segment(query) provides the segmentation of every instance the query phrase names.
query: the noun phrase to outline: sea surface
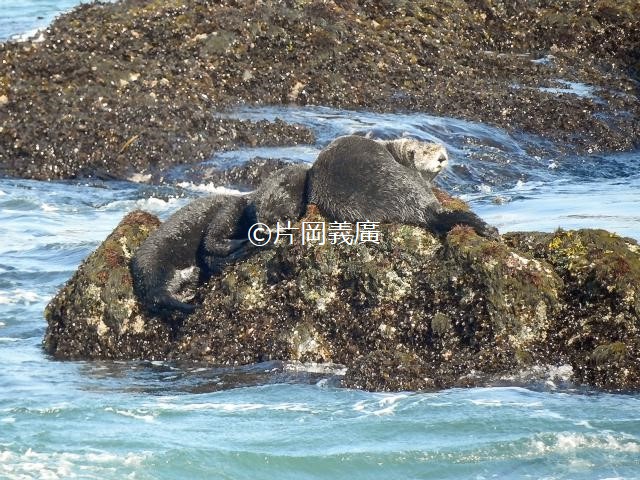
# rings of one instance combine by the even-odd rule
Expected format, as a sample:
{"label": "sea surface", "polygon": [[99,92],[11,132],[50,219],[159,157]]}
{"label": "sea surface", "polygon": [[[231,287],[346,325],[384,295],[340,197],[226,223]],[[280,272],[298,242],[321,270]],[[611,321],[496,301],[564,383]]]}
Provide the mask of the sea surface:
{"label": "sea surface", "polygon": [[[602,393],[569,384],[567,366],[548,372],[547,381],[521,386],[447,390],[433,393],[376,394],[339,388],[340,369],[273,362],[236,369],[209,369],[156,362],[58,362],[46,356],[40,348],[45,328],[42,309],[83,260],[130,210],[141,208],[165,217],[192,198],[219,190],[220,185],[193,183],[178,168],[172,174],[172,186],[147,186],[125,182],[43,182],[0,178],[0,479],[384,479],[640,479],[640,395]],[[481,216],[504,231],[600,227],[640,240],[640,152],[617,154],[566,154],[564,149],[530,135],[515,135],[487,125],[425,115],[384,115],[312,107],[243,109],[227,114],[241,118],[279,118],[308,125],[315,130],[319,143],[310,147],[246,149],[214,156],[208,163],[221,166],[237,165],[259,155],[312,163],[319,150],[338,134],[369,133],[381,137],[408,136],[445,143],[451,155],[451,167],[439,177],[440,186],[467,199]],[[30,30],[75,2],[0,0],[0,37],[8,38]]]}

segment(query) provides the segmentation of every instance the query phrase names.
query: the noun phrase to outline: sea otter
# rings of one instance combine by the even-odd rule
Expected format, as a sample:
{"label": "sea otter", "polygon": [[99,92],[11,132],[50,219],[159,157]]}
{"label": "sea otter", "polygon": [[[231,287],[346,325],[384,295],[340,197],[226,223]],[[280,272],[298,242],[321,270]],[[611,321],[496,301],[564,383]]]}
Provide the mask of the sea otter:
{"label": "sea otter", "polygon": [[196,307],[186,302],[187,298],[179,298],[182,291],[189,291],[202,279],[218,272],[228,263],[241,256],[242,249],[247,242],[246,231],[253,221],[252,210],[247,198],[242,196],[218,195],[196,199],[173,214],[141,244],[132,258],[131,267],[135,293],[148,312],[153,314],[166,315],[174,311],[189,313]]}
{"label": "sea otter", "polygon": [[448,157],[445,149],[442,145],[409,139],[402,139],[387,141],[374,140],[359,136],[350,135],[337,138],[321,152],[309,172],[308,185],[308,201],[316,205],[327,218],[349,222],[368,221],[411,224],[421,226],[438,235],[446,234],[455,224],[465,224],[471,226],[482,236],[497,237],[497,230],[471,212],[445,210],[433,193],[431,181],[448,164]]}
{"label": "sea otter", "polygon": [[253,251],[247,237],[248,228],[258,221],[272,225],[279,221],[296,220],[304,214],[306,180],[308,165],[292,165],[273,172],[251,196],[217,195],[196,199],[176,212],[148,237],[136,251],[132,259],[131,268],[135,293],[149,313],[167,316],[175,312],[187,314],[194,310],[194,305],[187,302],[198,284],[221,271],[227,264],[245,257]]}
{"label": "sea otter", "polygon": [[198,199],[178,211],[149,236],[135,253],[132,262],[132,271],[136,293],[149,312],[163,315],[176,311],[190,313],[195,307],[177,296],[187,282],[201,281],[221,271],[224,266],[254,252],[247,240],[248,228],[257,221],[272,227],[278,222],[295,221],[303,215],[308,203],[314,203],[329,220],[356,222],[364,221],[406,223],[421,226],[439,235],[445,234],[456,224],[470,224],[480,235],[495,237],[498,232],[471,212],[446,211],[433,194],[431,180],[447,165],[448,159],[444,146],[410,139],[383,141],[352,135],[337,138],[322,151],[311,168],[306,165],[290,165],[272,173],[253,194],[244,197],[220,195]]}

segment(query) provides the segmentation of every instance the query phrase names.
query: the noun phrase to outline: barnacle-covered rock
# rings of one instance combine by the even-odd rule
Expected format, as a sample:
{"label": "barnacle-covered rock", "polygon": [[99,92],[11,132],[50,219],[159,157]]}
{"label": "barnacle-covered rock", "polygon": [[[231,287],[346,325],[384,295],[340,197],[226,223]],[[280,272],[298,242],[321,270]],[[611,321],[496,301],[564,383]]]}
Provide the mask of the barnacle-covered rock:
{"label": "barnacle-covered rock", "polygon": [[80,266],[74,275],[50,302],[46,308],[45,315],[48,325],[44,341],[44,349],[56,358],[67,359],[103,359],[144,358],[153,359],[166,357],[170,349],[170,327],[157,319],[147,317],[141,309],[133,291],[129,262],[132,254],[147,236],[160,225],[156,216],[140,211],[136,211],[127,215],[101,245]]}
{"label": "barnacle-covered rock", "polygon": [[[168,167],[205,160],[216,150],[241,146],[294,144],[314,141],[310,129],[281,122],[252,122],[222,118],[214,114],[240,104],[279,105],[306,104],[381,111],[417,111],[492,123],[512,131],[538,134],[572,148],[590,151],[631,149],[638,146],[640,109],[637,94],[639,57],[640,4],[635,1],[595,0],[591,2],[507,2],[452,0],[444,3],[431,0],[389,2],[329,0],[244,2],[197,0],[188,1],[127,0],[86,4],[57,18],[42,34],[42,41],[0,43],[0,173],[27,178],[52,179],[84,177],[158,179]],[[570,87],[582,83],[587,95]]]}
{"label": "barnacle-covered rock", "polygon": [[[159,222],[152,215],[136,212],[128,215],[100,247],[84,263],[46,309],[48,327],[44,347],[58,358],[146,358],[204,362],[214,365],[238,365],[274,360],[341,364],[347,367],[344,386],[377,390],[416,390],[487,384],[543,367],[571,364],[574,381],[606,389],[640,390],[639,353],[639,321],[640,250],[636,242],[601,230],[589,230],[506,234],[503,241],[479,237],[470,227],[455,226],[443,240],[416,226],[390,224],[379,225],[377,242],[333,243],[329,241],[283,241],[270,248],[258,248],[250,257],[231,265],[200,287],[196,296],[197,310],[182,322],[174,323],[147,316],[134,299],[127,262],[132,252]],[[301,222],[325,222],[312,205]]]}
{"label": "barnacle-covered rock", "polygon": [[573,367],[576,379],[595,386],[610,389],[639,389],[640,383],[640,248],[635,240],[621,237],[608,231],[587,229],[574,231],[558,231],[552,234],[532,233],[511,234],[506,236],[507,242],[515,247],[551,264],[565,282],[561,300],[564,307],[557,319],[553,337],[554,349],[565,355]]}

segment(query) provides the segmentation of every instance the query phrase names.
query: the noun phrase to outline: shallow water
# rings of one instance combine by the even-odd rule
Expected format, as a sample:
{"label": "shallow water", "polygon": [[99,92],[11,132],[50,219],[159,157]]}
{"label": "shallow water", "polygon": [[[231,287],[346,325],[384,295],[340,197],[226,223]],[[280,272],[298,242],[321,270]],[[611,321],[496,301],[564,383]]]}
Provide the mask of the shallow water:
{"label": "shallow water", "polygon": [[35,35],[37,30],[45,27],[59,14],[69,10],[80,3],[89,3],[76,0],[0,0],[0,8],[2,11],[0,14],[0,40],[27,38]]}
{"label": "shallow water", "polygon": [[[12,479],[45,478],[146,479],[202,478],[249,479],[261,478],[296,479],[335,478],[478,479],[640,479],[640,396],[605,394],[578,389],[565,382],[567,371],[560,369],[558,379],[529,388],[456,389],[434,393],[375,394],[338,388],[340,369],[310,372],[275,362],[237,369],[211,369],[157,362],[56,362],[44,356],[41,346],[45,325],[42,312],[47,302],[127,212],[139,207],[165,217],[192,198],[215,190],[220,186],[188,183],[177,169],[173,176],[179,187],[152,187],[123,182],[41,182],[0,178],[0,478]],[[577,156],[563,154],[563,148],[530,136],[513,135],[486,125],[424,115],[383,115],[318,108],[259,108],[230,113],[239,118],[280,118],[310,125],[318,136],[318,145],[228,152],[211,158],[211,164],[231,166],[260,155],[310,162],[324,145],[337,135],[357,132],[392,138],[403,134],[447,144],[453,165],[438,179],[442,187],[469,200],[476,211],[503,230],[603,227],[640,240],[640,153]],[[12,32],[2,16],[0,32]]]}

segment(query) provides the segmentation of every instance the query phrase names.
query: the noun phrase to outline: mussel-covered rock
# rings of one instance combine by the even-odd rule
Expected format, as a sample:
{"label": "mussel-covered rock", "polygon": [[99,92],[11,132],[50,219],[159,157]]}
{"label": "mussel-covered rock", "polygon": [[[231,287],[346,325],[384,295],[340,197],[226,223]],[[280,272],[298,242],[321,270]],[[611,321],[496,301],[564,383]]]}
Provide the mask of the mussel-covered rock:
{"label": "mussel-covered rock", "polygon": [[[469,228],[455,226],[443,240],[420,228],[406,225],[379,225],[378,242],[283,242],[271,248],[257,248],[253,256],[233,264],[201,286],[196,296],[197,310],[181,322],[173,323],[147,316],[134,299],[127,262],[133,251],[158,223],[154,217],[136,211],[128,215],[100,247],[84,263],[47,308],[48,328],[44,347],[58,358],[145,358],[202,361],[214,364],[246,364],[270,360],[340,363],[347,367],[343,385],[374,390],[420,390],[463,385],[478,385],[540,366],[571,364],[575,381],[607,389],[639,389],[640,251],[637,242],[600,230],[560,231],[553,233],[518,233],[505,235],[504,241],[482,238]],[[302,221],[321,222],[325,221],[311,205]]]}
{"label": "mussel-covered rock", "polygon": [[45,311],[48,326],[44,341],[45,350],[57,358],[64,359],[121,359],[136,358],[163,359],[170,353],[171,339],[169,326],[157,318],[150,318],[145,315],[135,297],[129,264],[131,255],[148,235],[159,226],[160,221],[153,215],[138,210],[127,215],[101,245],[80,266],[75,274],[50,302]]}

